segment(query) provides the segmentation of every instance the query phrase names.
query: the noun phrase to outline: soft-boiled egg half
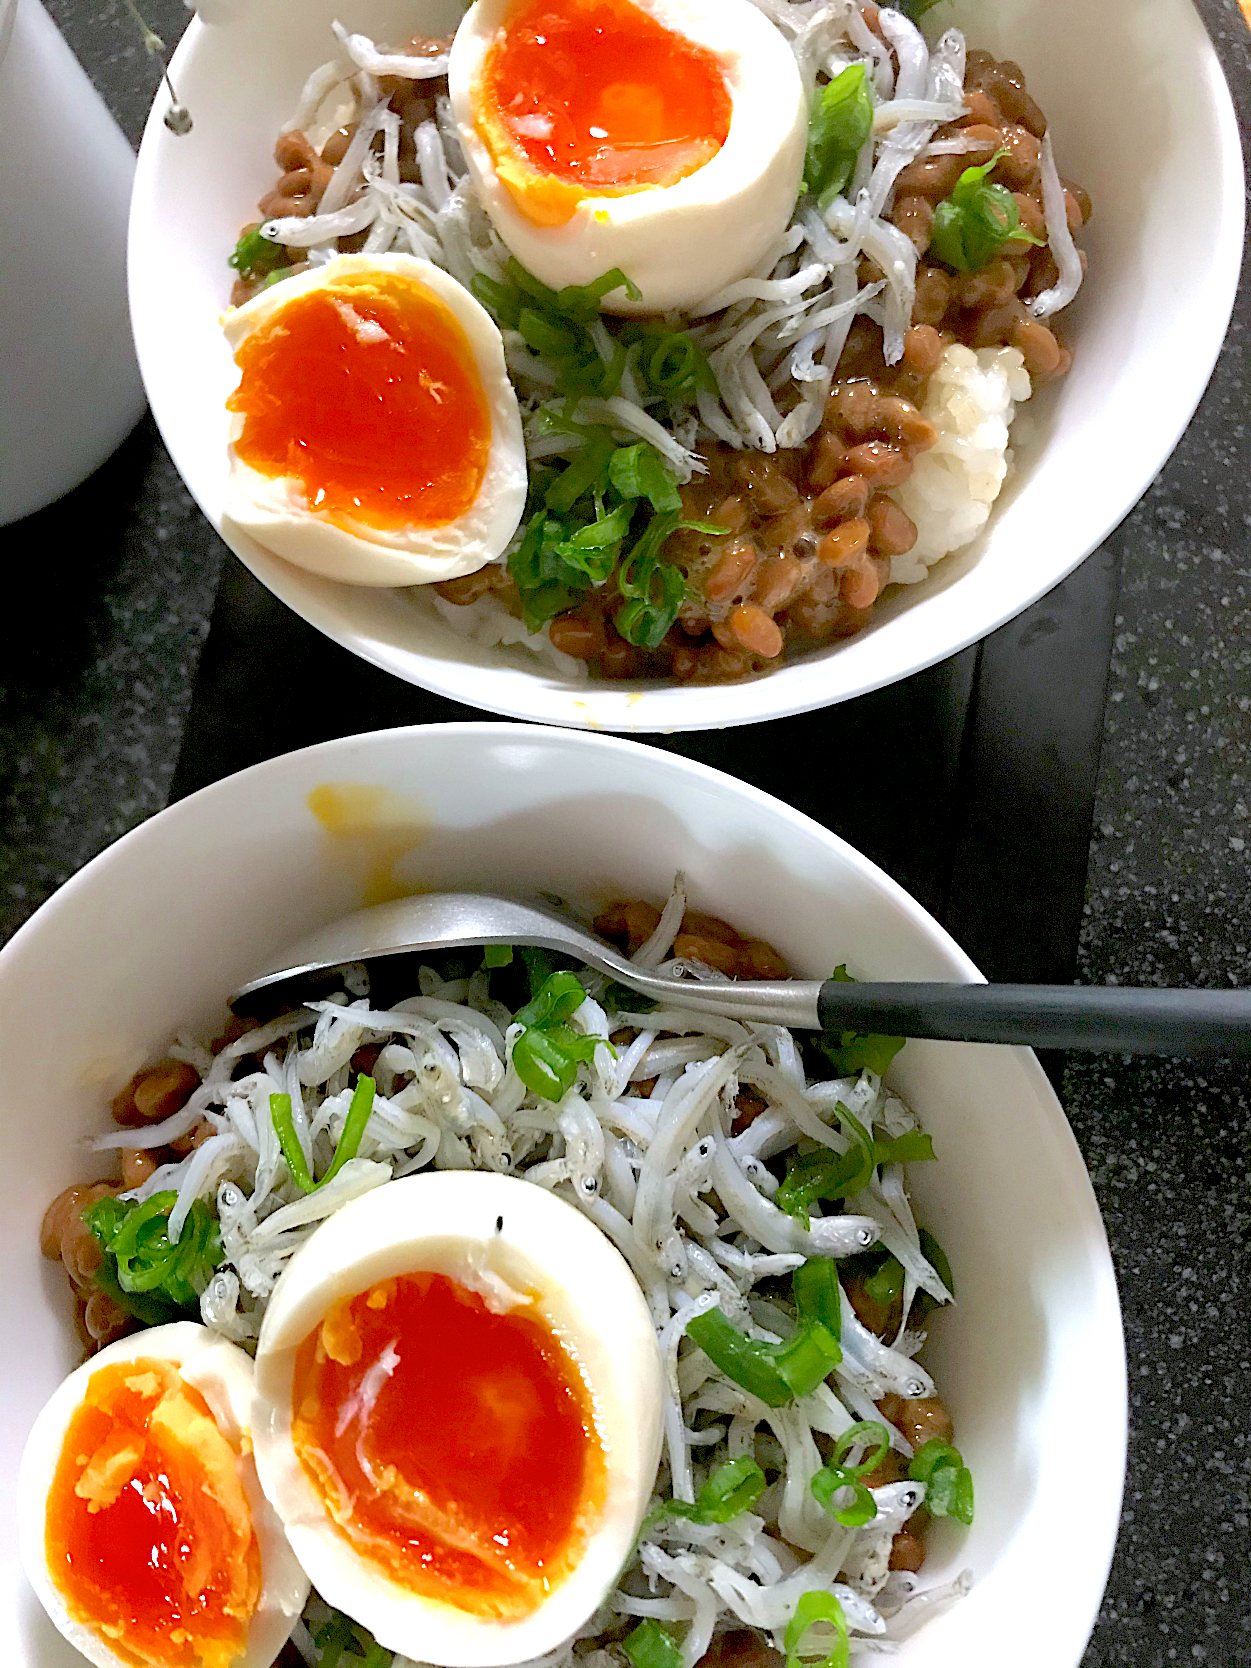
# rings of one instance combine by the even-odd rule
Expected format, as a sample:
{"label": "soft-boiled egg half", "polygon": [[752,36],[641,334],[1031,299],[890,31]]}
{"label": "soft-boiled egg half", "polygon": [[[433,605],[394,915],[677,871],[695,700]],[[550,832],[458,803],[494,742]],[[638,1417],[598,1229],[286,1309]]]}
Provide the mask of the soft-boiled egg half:
{"label": "soft-boiled egg half", "polygon": [[70,1643],[99,1668],[268,1668],[284,1644],[308,1596],[308,1582],[256,1480],[249,1439],[254,1369],[246,1354],[202,1325],[177,1323],[134,1334],[107,1347],[65,1379],[41,1412],[26,1443],[19,1475],[17,1508],[23,1561],[29,1580],[53,1623]]}
{"label": "soft-boiled egg half", "polygon": [[382,1645],[428,1663],[484,1668],[534,1659],[568,1639],[604,1599],[630,1554],[654,1481],[660,1446],[661,1369],[654,1329],[637,1281],[616,1249],[577,1209],[531,1183],[487,1173],[441,1172],[401,1179],[341,1208],[310,1236],[279,1280],[266,1310],[258,1349],[253,1424],[258,1475],[303,1565],[322,1597],[370,1629]]}
{"label": "soft-boiled egg half", "polygon": [[476,0],[457,29],[448,66],[451,100],[468,167],[499,237],[526,268],[551,287],[588,284],[616,266],[642,292],[635,301],[621,288],[604,299],[606,311],[643,313],[687,307],[752,271],[790,221],[801,176],[807,129],[807,106],[795,59],[782,34],[749,0]]}
{"label": "soft-boiled egg half", "polygon": [[476,570],[502,553],[520,520],[526,493],[525,451],[516,397],[508,376],[500,331],[471,293],[435,265],[406,254],[344,255],[263,291],[221,320],[241,376],[227,403],[231,418],[226,519],[282,558],[332,579],[361,585],[402,586],[444,581]]}

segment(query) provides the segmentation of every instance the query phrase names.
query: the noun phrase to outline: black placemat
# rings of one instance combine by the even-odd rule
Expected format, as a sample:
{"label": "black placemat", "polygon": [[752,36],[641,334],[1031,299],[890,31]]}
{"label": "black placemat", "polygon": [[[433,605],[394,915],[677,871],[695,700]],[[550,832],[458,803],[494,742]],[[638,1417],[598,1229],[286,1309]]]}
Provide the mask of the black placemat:
{"label": "black placemat", "polygon": [[[830,709],[744,728],[638,739],[707,763],[774,794],[832,829],[883,867],[939,918],[991,979],[1067,981],[1074,977],[1119,569],[1116,554],[1106,546],[1038,603],[983,642],[899,684]],[[172,800],[262,759],[325,739],[396,725],[483,718],[483,713],[400,682],[329,641],[274,599],[234,557],[226,561],[171,792]]]}

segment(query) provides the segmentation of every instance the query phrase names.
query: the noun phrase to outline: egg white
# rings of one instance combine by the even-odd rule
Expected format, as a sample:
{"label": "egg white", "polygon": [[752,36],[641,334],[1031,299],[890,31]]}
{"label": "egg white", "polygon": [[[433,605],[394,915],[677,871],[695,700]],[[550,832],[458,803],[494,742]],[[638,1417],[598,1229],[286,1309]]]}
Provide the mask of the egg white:
{"label": "egg white", "polygon": [[258,1604],[249,1627],[246,1648],[232,1668],[268,1668],[289,1636],[307,1598],[310,1584],[294,1555],[279,1520],[260,1488],[248,1442],[253,1392],[253,1367],[248,1355],[210,1329],[192,1322],[180,1322],[132,1334],[101,1350],[64,1380],[39,1413],[25,1445],[18,1476],[17,1505],[20,1551],[28,1580],[54,1625],[72,1646],[99,1668],[130,1668],[127,1661],[93,1627],[73,1619],[48,1570],[45,1548],[47,1502],[70,1422],[80,1406],[91,1376],[112,1363],[148,1358],[174,1362],[185,1382],[199,1390],[224,1437],[236,1449],[239,1477],[248,1501],[260,1553],[262,1581]]}
{"label": "egg white", "polygon": [[[494,1174],[448,1171],[403,1178],[343,1207],[314,1232],[279,1279],[265,1313],[257,1355],[253,1434],[259,1478],[313,1584],[326,1600],[368,1627],[383,1645],[418,1661],[458,1668],[494,1668],[533,1659],[563,1642],[589,1617],[611,1588],[629,1556],[654,1482],[660,1452],[662,1375],[654,1328],[639,1286],[619,1252],[577,1209],[531,1183]],[[394,1275],[419,1271],[440,1272],[495,1299],[538,1290],[534,1315],[551,1328],[582,1373],[605,1456],[606,1494],[579,1563],[531,1615],[511,1621],[480,1617],[411,1592],[357,1552],[337,1529],[297,1458],[291,1437],[293,1368],[298,1347],[334,1304]]]}
{"label": "egg white", "polygon": [[230,413],[229,473],[224,522],[248,533],[262,546],[290,562],[331,579],[363,586],[408,586],[441,582],[475,571],[504,552],[524,509],[527,479],[524,443],[516,396],[508,376],[500,331],[469,291],[434,264],[404,253],[343,255],[265,290],[222,316],[222,327],[232,352],[293,300],[346,278],[386,273],[426,290],[449,309],[467,336],[490,415],[491,439],[485,474],[474,502],[461,516],[440,526],[380,529],[310,509],[303,484],[295,477],[270,477],[248,466],[233,446],[245,426],[241,413]]}
{"label": "egg white", "polygon": [[603,309],[620,315],[687,308],[752,271],[790,222],[802,173],[809,113],[795,57],[778,29],[748,0],[633,0],[666,28],[712,51],[720,62],[733,103],[729,131],[723,147],[704,165],[671,186],[647,188],[623,196],[585,197],[565,224],[541,227],[525,216],[498,177],[475,120],[475,95],[486,55],[507,19],[512,0],[476,0],[458,27],[449,61],[449,89],[459,135],[471,175],[498,235],[524,266],[550,287],[587,284],[618,266],[642,292],[637,302],[618,289],[603,300]]}

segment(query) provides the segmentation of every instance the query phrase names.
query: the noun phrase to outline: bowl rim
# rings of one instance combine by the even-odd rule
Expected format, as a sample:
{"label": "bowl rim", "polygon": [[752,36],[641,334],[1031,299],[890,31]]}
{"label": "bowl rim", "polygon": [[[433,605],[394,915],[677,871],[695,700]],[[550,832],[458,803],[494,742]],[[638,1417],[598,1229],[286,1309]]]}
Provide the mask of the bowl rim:
{"label": "bowl rim", "polygon": [[[128,230],[128,283],[131,323],[140,370],[161,435],[182,480],[222,541],[267,589],[308,624],[357,657],[415,687],[511,719],[627,734],[694,732],[770,721],[841,704],[915,675],[993,634],[1066,579],[1129,515],[1178,444],[1205,393],[1229,328],[1240,278],[1245,226],[1245,169],[1237,118],[1227,81],[1206,28],[1191,0],[1176,0],[1179,29],[1186,30],[1218,137],[1214,161],[1228,183],[1219,200],[1219,215],[1210,241],[1209,281],[1215,283],[1214,327],[1187,369],[1187,390],[1164,429],[1167,445],[1153,447],[1132,472],[1132,494],[1122,506],[1102,509],[1093,532],[1086,532],[1060,564],[974,615],[964,614],[956,632],[913,648],[898,665],[876,656],[850,687],[828,691],[818,680],[792,688],[786,674],[838,654],[839,644],[821,645],[771,672],[733,683],[691,687],[667,680],[556,682],[542,662],[519,651],[485,651],[493,657],[485,666],[444,653],[380,642],[358,625],[338,618],[330,599],[306,590],[307,574],[265,550],[237,528],[224,529],[198,489],[205,472],[182,467],[183,452],[164,400],[152,400],[154,366],[169,352],[166,339],[146,329],[144,261],[140,258],[155,205],[150,193],[169,95],[159,87],[145,123],[138,155]],[[194,15],[171,58],[170,70],[177,79],[210,25]],[[519,688],[526,700],[509,698]]]}
{"label": "bowl rim", "polygon": [[[654,774],[662,771],[679,784],[696,783],[749,802],[788,829],[826,846],[864,883],[903,914],[910,929],[924,937],[949,960],[956,976],[984,983],[983,975],[942,925],[890,875],[834,831],[776,797],[711,766],[634,739],[510,721],[464,721],[400,726],[325,740],[269,758],[217,780],[147,818],[96,855],[46,900],[0,949],[0,1002],[8,976],[19,977],[28,947],[33,948],[45,924],[75,910],[122,848],[129,852],[175,837],[180,824],[197,819],[210,799],[289,773],[297,761],[316,759],[320,768],[342,755],[352,760],[352,772],[368,767],[360,748],[383,748],[396,743],[418,743],[427,735],[473,745],[536,742],[577,757],[590,751],[649,759]],[[1124,1492],[1129,1420],[1128,1381],[1123,1314],[1107,1233],[1086,1165],[1062,1106],[1032,1049],[1012,1048],[1030,1084],[1045,1106],[1050,1136],[1061,1146],[1086,1219],[1084,1246],[1103,1296],[1114,1304],[1117,1325],[1109,1346],[1107,1412],[1117,1483],[1100,1501],[1102,1553],[1087,1567],[1092,1578],[1084,1604],[1073,1613],[1083,1630],[1074,1668],[1097,1621],[1118,1540]]]}

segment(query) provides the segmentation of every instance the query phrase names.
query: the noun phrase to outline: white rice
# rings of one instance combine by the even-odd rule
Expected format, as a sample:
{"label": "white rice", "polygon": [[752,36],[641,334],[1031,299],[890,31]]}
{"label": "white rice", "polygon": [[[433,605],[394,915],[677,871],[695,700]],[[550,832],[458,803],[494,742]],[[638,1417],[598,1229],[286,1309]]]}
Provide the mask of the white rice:
{"label": "white rice", "polygon": [[469,605],[454,605],[438,596],[432,587],[423,587],[411,593],[418,607],[428,602],[443,621],[459,635],[487,648],[520,646],[535,656],[546,661],[558,672],[575,681],[586,680],[589,675],[586,663],[557,649],[551,641],[547,625],[534,634],[494,596],[488,593]]}
{"label": "white rice", "polygon": [[959,344],[947,346],[929,385],[923,413],[939,431],[936,444],[917,458],[912,477],[891,495],[917,526],[918,538],[911,551],[892,559],[890,584],[914,584],[925,578],[931,566],[947,554],[968,544],[984,526],[1012,463],[1008,436],[1017,403],[1029,399],[1032,386],[1020,351],[1007,347],[974,350]]}

